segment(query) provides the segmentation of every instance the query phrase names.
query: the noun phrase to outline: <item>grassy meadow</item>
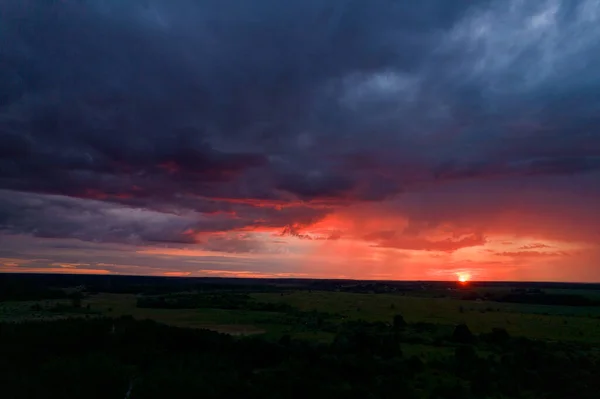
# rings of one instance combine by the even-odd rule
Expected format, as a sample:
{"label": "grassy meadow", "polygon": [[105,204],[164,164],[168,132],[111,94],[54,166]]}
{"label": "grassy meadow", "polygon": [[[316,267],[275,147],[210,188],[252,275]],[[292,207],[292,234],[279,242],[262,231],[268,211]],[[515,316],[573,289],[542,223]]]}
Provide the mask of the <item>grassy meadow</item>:
{"label": "grassy meadow", "polygon": [[[290,392],[298,393],[295,397],[403,397],[419,399],[594,398],[600,388],[600,286],[533,283],[458,284],[435,282],[278,281],[221,279],[217,280],[78,277],[44,278],[8,276],[0,290],[0,352],[0,382],[29,397],[44,397],[49,390],[62,397],[83,397],[81,393],[112,385],[119,395],[98,392],[100,397],[121,397],[134,383],[134,398],[189,397],[189,392],[197,392],[199,397],[249,397],[264,398],[264,387],[288,397]],[[54,382],[66,380],[75,374],[77,383],[58,387]]]}
{"label": "grassy meadow", "polygon": [[[333,324],[354,320],[390,322],[395,314],[401,314],[408,323],[430,323],[449,328],[461,323],[467,324],[473,333],[486,333],[495,328],[505,328],[511,335],[543,340],[600,344],[600,308],[519,304],[462,300],[450,297],[441,298],[388,294],[370,294],[324,291],[310,291],[302,290],[282,293],[254,293],[250,295],[253,300],[265,303],[284,303],[305,312],[316,311],[330,314]],[[335,334],[290,322],[284,313],[241,309],[200,308],[192,309],[174,309],[144,308],[136,306],[137,295],[131,294],[100,293],[84,298],[81,310],[68,309],[69,300],[0,302],[0,320],[7,321],[58,319],[68,317],[93,317],[97,315],[114,317],[130,315],[139,320],[148,319],[179,327],[203,328],[236,335],[265,334],[272,337],[290,333],[293,337],[321,341],[330,341]],[[62,304],[64,309],[47,310]]]}
{"label": "grassy meadow", "polygon": [[315,310],[338,313],[350,319],[361,319],[369,321],[390,321],[395,314],[402,314],[407,322],[412,323],[420,322],[447,325],[466,323],[473,332],[480,333],[488,332],[495,328],[504,328],[512,335],[549,340],[600,343],[600,308],[594,307],[585,308],[575,307],[500,303],[483,301],[479,302],[447,298],[414,297],[383,294],[360,294],[337,292],[304,292],[285,294],[253,294],[254,297],[262,301],[284,302],[304,310]]}

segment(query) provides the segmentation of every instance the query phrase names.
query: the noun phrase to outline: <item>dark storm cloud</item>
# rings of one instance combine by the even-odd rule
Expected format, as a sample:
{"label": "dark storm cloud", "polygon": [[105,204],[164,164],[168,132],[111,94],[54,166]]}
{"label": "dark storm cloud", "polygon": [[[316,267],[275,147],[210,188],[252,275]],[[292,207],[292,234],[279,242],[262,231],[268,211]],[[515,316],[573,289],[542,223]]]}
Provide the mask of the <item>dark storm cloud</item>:
{"label": "dark storm cloud", "polygon": [[182,233],[194,225],[194,221],[190,218],[138,209],[127,208],[96,201],[85,201],[73,198],[33,194],[26,194],[7,191],[0,191],[0,225],[3,231],[15,234],[31,234],[42,237],[61,237],[76,238],[87,241],[126,242],[136,243],[146,241],[178,241],[182,239]]}
{"label": "dark storm cloud", "polygon": [[[215,214],[184,211],[177,213],[159,212],[148,209],[137,208],[95,200],[86,200],[61,196],[0,190],[0,233],[29,234],[40,237],[55,238],[59,237],[74,238],[85,241],[108,242],[136,244],[157,243],[191,244],[196,243],[212,250],[220,248],[229,252],[244,252],[242,248],[249,248],[252,241],[246,237],[239,239],[233,237],[201,239],[197,236],[203,233],[219,233],[234,230],[252,230],[262,228],[284,228],[289,225],[308,225],[318,220],[325,214],[321,211],[306,207],[294,207],[278,211],[268,208],[241,209],[241,216],[232,217],[228,214]],[[235,244],[242,245],[235,251],[231,249]]]}
{"label": "dark storm cloud", "polygon": [[[1,2],[0,7],[0,188],[123,203],[124,207],[45,197],[42,204],[25,206],[14,201],[15,191],[3,192],[0,225],[5,230],[43,235],[120,240],[131,236],[142,241],[185,241],[182,231],[225,230],[253,226],[282,227],[310,223],[322,218],[328,209],[293,208],[277,210],[228,200],[251,200],[287,202],[328,200],[331,206],[356,201],[379,201],[415,188],[419,183],[439,180],[503,178],[526,175],[582,174],[600,168],[600,133],[597,129],[600,106],[600,5],[594,0],[494,1],[457,2],[433,0],[409,3],[391,0],[258,0],[195,1],[139,0],[98,2],[81,0],[49,1]],[[116,208],[140,217],[97,222]],[[195,218],[232,213],[238,218],[224,218],[203,224]],[[56,215],[66,215],[60,224]]]}

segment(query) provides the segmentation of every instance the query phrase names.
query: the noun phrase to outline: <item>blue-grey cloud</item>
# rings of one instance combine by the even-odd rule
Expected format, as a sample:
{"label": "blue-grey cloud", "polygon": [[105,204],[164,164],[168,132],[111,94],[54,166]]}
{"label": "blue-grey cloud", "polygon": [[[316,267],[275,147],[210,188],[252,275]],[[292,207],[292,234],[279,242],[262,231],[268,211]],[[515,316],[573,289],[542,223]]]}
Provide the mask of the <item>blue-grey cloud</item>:
{"label": "blue-grey cloud", "polygon": [[[181,240],[181,230],[202,229],[195,217],[221,212],[232,212],[241,218],[217,227],[217,231],[255,225],[282,227],[320,220],[332,206],[355,201],[379,201],[443,181],[589,173],[600,168],[600,133],[597,128],[600,105],[600,2],[595,0],[487,1],[463,2],[429,0],[410,5],[392,0],[275,1],[211,0],[49,1],[35,0],[0,3],[0,185],[13,199],[18,191],[118,202],[131,211],[175,215],[160,226],[160,233],[125,219],[102,230],[76,227],[76,221],[32,227],[58,206],[45,204],[44,211],[0,203],[0,224],[3,229],[56,236],[107,237],[117,241],[132,233],[144,241]],[[294,204],[299,201],[328,202],[317,209],[266,210],[247,200]],[[76,210],[81,204],[73,200],[59,206]]]}

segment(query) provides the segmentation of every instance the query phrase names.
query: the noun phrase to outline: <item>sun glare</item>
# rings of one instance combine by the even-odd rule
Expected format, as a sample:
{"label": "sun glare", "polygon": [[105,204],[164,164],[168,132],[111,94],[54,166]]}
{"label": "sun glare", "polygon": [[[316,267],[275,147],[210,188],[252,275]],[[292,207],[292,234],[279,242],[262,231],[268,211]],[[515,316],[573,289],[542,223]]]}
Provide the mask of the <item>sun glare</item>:
{"label": "sun glare", "polygon": [[458,281],[461,283],[467,283],[470,279],[470,275],[467,273],[459,273],[457,276]]}

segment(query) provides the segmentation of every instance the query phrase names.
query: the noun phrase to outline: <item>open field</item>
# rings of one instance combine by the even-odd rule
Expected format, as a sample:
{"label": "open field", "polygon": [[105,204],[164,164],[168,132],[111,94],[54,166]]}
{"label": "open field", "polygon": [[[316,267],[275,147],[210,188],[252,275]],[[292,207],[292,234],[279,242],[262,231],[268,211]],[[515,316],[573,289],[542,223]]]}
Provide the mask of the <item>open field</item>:
{"label": "open field", "polygon": [[[340,323],[347,320],[357,320],[390,322],[395,314],[401,314],[408,323],[432,323],[448,327],[463,323],[467,324],[474,333],[488,333],[494,328],[505,328],[511,335],[544,340],[579,342],[600,344],[600,307],[574,307],[467,301],[458,299],[403,296],[388,294],[362,294],[338,292],[306,291],[296,291],[283,293],[255,293],[250,295],[254,300],[266,303],[284,303],[303,311],[317,311],[332,314],[333,323]],[[301,325],[291,325],[284,315],[278,312],[240,309],[216,309],[210,308],[188,309],[171,309],[141,308],[136,306],[136,294],[99,293],[84,299],[84,306],[89,305],[89,310],[75,313],[65,312],[32,311],[32,306],[39,302],[46,308],[58,304],[68,305],[67,300],[55,300],[0,303],[0,320],[13,321],[36,319],[55,319],[70,316],[119,316],[130,315],[137,319],[149,319],[178,327],[204,328],[237,335],[259,334],[264,333],[274,336],[288,334],[300,338],[322,341],[332,340],[333,333],[308,329]]]}
{"label": "open field", "polygon": [[530,338],[563,341],[574,341],[594,343],[600,343],[600,308],[594,307],[586,308],[555,306],[466,301],[447,298],[438,298],[416,297],[381,294],[360,294],[333,292],[295,292],[281,296],[277,294],[252,294],[257,299],[263,301],[283,302],[304,310],[315,310],[338,313],[350,319],[363,319],[369,321],[390,321],[395,314],[402,314],[408,323],[422,322],[449,325],[466,323],[472,331],[479,333],[489,332],[494,328],[504,328],[511,334]]}
{"label": "open field", "polygon": [[[84,305],[90,304],[90,311],[86,313],[35,311],[30,309],[39,302],[32,301],[0,303],[0,321],[51,320],[69,317],[91,317],[99,315],[111,317],[126,316],[130,315],[139,320],[148,319],[179,327],[204,328],[235,335],[242,334],[248,334],[265,333],[264,329],[257,327],[253,324],[263,324],[272,315],[245,311],[232,311],[221,309],[145,309],[136,307],[136,296],[131,294],[117,294],[103,293],[86,298]],[[69,301],[63,300],[48,300],[40,303],[47,308],[60,304],[67,305]]]}
{"label": "open field", "polygon": [[[435,282],[267,281],[119,278],[64,277],[52,279],[11,276],[0,281],[0,345],[3,382],[27,390],[29,377],[41,382],[40,391],[80,372],[75,380],[90,385],[83,378],[101,375],[93,383],[110,381],[125,393],[133,375],[143,376],[135,389],[143,398],[142,389],[155,393],[154,381],[166,377],[160,384],[170,396],[175,388],[184,387],[182,392],[205,392],[197,384],[199,375],[207,376],[203,383],[229,394],[221,397],[239,397],[269,381],[270,386],[297,381],[299,385],[283,389],[295,392],[308,387],[307,378],[313,378],[311,386],[334,386],[338,396],[307,394],[301,396],[340,397],[356,391],[355,385],[365,384],[365,391],[356,397],[368,396],[365,392],[379,392],[378,397],[398,397],[398,392],[411,392],[407,397],[422,399],[459,398],[463,399],[536,398],[562,399],[600,390],[597,376],[600,371],[600,287],[527,284],[456,284]],[[245,386],[241,392],[227,391],[234,386]],[[311,375],[316,361],[320,368]],[[14,369],[21,362],[20,372]]]}
{"label": "open field", "polygon": [[[351,320],[379,321],[389,323],[395,315],[401,314],[408,323],[431,323],[446,329],[464,322],[475,334],[487,333],[496,328],[506,329],[511,335],[543,340],[600,344],[600,302],[600,286],[590,285],[527,283],[487,283],[458,287],[454,284],[434,282],[371,282],[312,280],[166,279],[127,277],[112,278],[93,276],[4,276],[2,293],[6,295],[12,290],[21,300],[0,300],[0,321],[45,320],[69,317],[119,316],[130,315],[137,319],[149,319],[174,326],[211,329],[237,335],[264,334],[275,337],[287,334],[295,337],[324,342],[331,341],[338,325]],[[178,293],[191,293],[200,297],[217,293],[225,299],[243,295],[256,304],[272,304],[275,308],[242,306],[232,307],[217,303],[205,303],[191,306],[185,305],[172,308],[138,306],[138,298],[147,296],[148,291],[172,296]],[[575,297],[590,300],[595,306],[546,305],[534,303],[512,303],[500,301],[507,296],[517,294],[522,296],[524,291],[528,301],[559,297],[571,300]],[[85,295],[80,309],[70,309],[70,301],[64,294],[79,286],[87,286],[90,293]],[[310,326],[312,311],[325,313],[319,317],[327,319],[328,328]],[[23,293],[34,297],[44,295],[37,300],[22,300]],[[307,314],[290,316],[289,312],[293,309]],[[49,297],[54,298],[63,294],[61,299],[43,299]],[[475,295],[477,300],[463,299]]]}

